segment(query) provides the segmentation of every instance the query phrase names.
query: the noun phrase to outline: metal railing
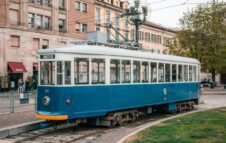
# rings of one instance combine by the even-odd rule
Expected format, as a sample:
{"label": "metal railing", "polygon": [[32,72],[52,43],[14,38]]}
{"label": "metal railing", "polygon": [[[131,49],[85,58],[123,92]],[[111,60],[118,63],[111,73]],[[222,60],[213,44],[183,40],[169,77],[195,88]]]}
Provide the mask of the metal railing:
{"label": "metal railing", "polygon": [[36,108],[36,95],[34,95],[30,92],[26,92],[18,93],[14,91],[9,91],[11,92],[4,93],[0,93],[0,114],[7,113],[21,112],[22,111],[35,110]]}

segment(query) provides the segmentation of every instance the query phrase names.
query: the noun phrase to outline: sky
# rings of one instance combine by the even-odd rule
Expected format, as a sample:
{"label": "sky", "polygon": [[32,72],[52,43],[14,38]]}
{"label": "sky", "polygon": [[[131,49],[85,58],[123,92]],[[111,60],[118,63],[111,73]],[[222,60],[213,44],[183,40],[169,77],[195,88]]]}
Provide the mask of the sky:
{"label": "sky", "polygon": [[[179,20],[183,15],[183,13],[188,11],[190,9],[197,7],[198,4],[193,4],[196,3],[202,3],[213,2],[213,0],[141,0],[141,3],[147,5],[149,9],[149,13],[148,20],[161,25],[164,26],[171,28],[180,28],[179,21]],[[133,0],[130,0],[130,4],[133,3]],[[226,2],[226,0],[220,0],[218,1],[222,1]],[[180,6],[175,6],[178,5]],[[214,0],[216,1],[218,0]],[[166,8],[167,7],[169,8]]]}

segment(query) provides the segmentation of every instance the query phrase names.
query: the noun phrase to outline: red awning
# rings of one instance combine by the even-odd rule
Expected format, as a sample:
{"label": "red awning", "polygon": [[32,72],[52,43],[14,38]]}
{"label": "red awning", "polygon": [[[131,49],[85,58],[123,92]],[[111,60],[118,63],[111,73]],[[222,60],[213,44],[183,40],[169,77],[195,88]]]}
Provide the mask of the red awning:
{"label": "red awning", "polygon": [[27,72],[27,69],[26,71],[25,67],[22,62],[8,62],[8,66],[11,71],[11,72],[16,73],[20,73]]}
{"label": "red awning", "polygon": [[35,71],[38,71],[38,63],[33,63],[33,67]]}

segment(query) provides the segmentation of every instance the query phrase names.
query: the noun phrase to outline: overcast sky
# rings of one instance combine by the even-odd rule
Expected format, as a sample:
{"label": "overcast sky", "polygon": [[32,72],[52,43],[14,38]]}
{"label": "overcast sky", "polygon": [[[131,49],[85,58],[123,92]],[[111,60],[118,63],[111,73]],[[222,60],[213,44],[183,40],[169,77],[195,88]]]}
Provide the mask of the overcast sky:
{"label": "overcast sky", "polygon": [[[148,6],[151,10],[151,12],[149,16],[149,20],[155,23],[160,24],[163,26],[165,26],[173,28],[179,28],[179,17],[180,19],[183,15],[183,12],[185,12],[189,9],[191,9],[197,6],[198,5],[193,3],[205,3],[214,1],[212,0],[141,0],[142,2],[142,4],[147,3],[149,3]],[[226,0],[219,0],[217,1],[222,1],[226,2]],[[134,1],[132,0],[130,0],[130,3]],[[168,7],[170,8],[165,8]],[[214,0],[216,1],[218,0]],[[177,5],[179,6],[176,6]]]}

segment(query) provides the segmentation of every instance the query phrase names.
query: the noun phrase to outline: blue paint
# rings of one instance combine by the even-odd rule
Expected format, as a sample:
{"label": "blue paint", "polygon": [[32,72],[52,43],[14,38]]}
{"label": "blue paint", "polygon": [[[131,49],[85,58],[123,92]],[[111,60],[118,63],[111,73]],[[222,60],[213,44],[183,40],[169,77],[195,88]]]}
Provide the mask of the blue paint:
{"label": "blue paint", "polygon": [[170,103],[168,106],[168,110],[170,111],[174,111],[177,110],[177,106],[176,103]]}
{"label": "blue paint", "polygon": [[[69,119],[102,116],[106,115],[108,111],[109,112],[127,109],[147,106],[158,105],[168,103],[174,103],[179,101],[192,100],[198,99],[200,95],[199,96],[200,84],[198,83],[169,83],[165,84],[136,84],[120,85],[82,86],[65,86],[61,87],[53,86],[38,86],[38,105],[37,110],[39,114],[50,115],[68,115]],[[51,100],[48,106],[43,106],[42,100],[44,96],[49,96]],[[66,100],[70,99],[71,103],[67,105]],[[166,88],[167,92],[166,96],[163,91],[164,88]]]}

